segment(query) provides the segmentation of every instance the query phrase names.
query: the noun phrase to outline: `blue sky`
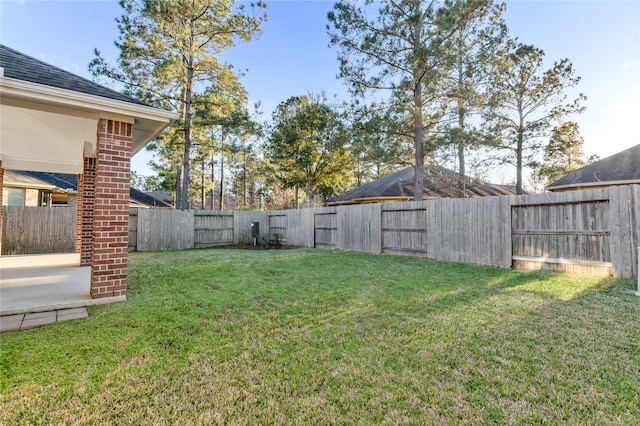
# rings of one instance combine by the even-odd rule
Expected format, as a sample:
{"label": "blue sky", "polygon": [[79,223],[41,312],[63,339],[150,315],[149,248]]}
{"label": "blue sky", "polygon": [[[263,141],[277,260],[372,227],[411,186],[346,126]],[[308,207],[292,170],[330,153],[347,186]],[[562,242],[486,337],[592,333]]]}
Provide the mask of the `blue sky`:
{"label": "blue sky", "polygon": [[[587,154],[597,154],[604,157],[640,143],[640,0],[618,1],[511,1],[507,2],[506,20],[512,37],[517,37],[521,42],[535,45],[545,51],[549,67],[556,60],[568,57],[582,80],[575,93],[581,92],[588,96],[587,112],[574,118],[580,126]],[[335,51],[329,48],[326,30],[326,15],[333,5],[332,1],[301,1],[268,1],[269,21],[263,25],[263,36],[257,41],[239,46],[225,53],[224,58],[237,68],[249,70],[243,81],[252,101],[262,101],[263,118],[267,118],[275,107],[290,96],[324,91],[328,96],[347,97],[346,87],[336,77],[338,66]],[[105,57],[114,63],[118,53],[112,43],[118,36],[115,19],[122,12],[116,1],[0,0],[0,43],[85,77],[90,77],[86,67],[93,57],[93,47],[100,49]],[[132,168],[144,174],[150,173],[146,165],[151,155],[144,151],[133,157]],[[516,171],[506,170],[497,180],[512,180]]]}

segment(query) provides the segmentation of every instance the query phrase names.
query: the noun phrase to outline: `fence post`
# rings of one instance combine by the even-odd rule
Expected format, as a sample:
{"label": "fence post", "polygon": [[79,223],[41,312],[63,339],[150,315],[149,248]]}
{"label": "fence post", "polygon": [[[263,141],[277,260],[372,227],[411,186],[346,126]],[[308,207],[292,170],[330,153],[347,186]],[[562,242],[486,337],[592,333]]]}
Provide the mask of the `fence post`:
{"label": "fence post", "polygon": [[638,291],[636,291],[636,296],[640,297],[640,246],[638,246],[638,258],[637,256],[638,262]]}

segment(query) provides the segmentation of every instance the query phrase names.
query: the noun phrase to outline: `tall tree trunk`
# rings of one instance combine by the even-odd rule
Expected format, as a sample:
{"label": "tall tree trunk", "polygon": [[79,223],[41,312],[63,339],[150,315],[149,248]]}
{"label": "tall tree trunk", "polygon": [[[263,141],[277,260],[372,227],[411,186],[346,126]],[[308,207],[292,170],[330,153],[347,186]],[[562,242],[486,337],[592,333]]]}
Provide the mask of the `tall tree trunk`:
{"label": "tall tree trunk", "polygon": [[224,153],[225,152],[221,151],[221,158],[220,165],[221,163],[220,178],[219,200],[219,210],[222,211],[224,206]]}
{"label": "tall tree trunk", "polygon": [[182,165],[177,166],[176,175],[176,194],[174,202],[174,206],[179,209],[180,201],[181,203],[182,191]]}
{"label": "tall tree trunk", "polygon": [[243,147],[243,203],[244,207],[247,207],[247,188],[246,169],[246,152],[244,146]]}
{"label": "tall tree trunk", "polygon": [[210,161],[211,169],[211,183],[212,187],[210,191],[209,190],[210,196],[210,203],[209,205],[211,210],[214,210],[215,206],[214,199],[215,201],[215,176],[214,163],[215,165],[214,158],[214,152],[212,152],[211,155],[211,163]]}
{"label": "tall tree trunk", "polygon": [[465,154],[466,136],[464,130],[465,123],[464,122],[464,113],[463,109],[460,105],[458,111],[459,114],[458,119],[459,123],[460,135],[461,138],[458,142],[457,146],[459,166],[460,181],[459,184],[460,189],[464,197],[466,198],[466,173]]}
{"label": "tall tree trunk", "polygon": [[[413,111],[414,137],[415,165],[414,188],[414,201],[422,201],[424,194],[424,136],[423,111],[422,77],[424,66],[418,61],[413,71],[414,77],[413,87],[414,91],[413,96]],[[413,26],[414,38],[413,36],[414,52],[422,48],[420,33],[421,20],[416,20]]]}
{"label": "tall tree trunk", "polygon": [[295,209],[299,209],[299,184],[296,184],[295,187]]}
{"label": "tall tree trunk", "polygon": [[460,177],[459,187],[462,192],[462,196],[466,198],[466,175],[465,152],[466,141],[465,124],[464,120],[465,114],[464,106],[462,96],[462,86],[464,78],[463,65],[461,57],[461,53],[459,53],[458,72],[458,122],[460,133],[460,137],[457,148],[458,152],[459,169]]}
{"label": "tall tree trunk", "polygon": [[205,188],[206,177],[205,179],[206,171],[206,162],[202,160],[202,164],[201,185],[201,209],[205,208],[206,199]]}
{"label": "tall tree trunk", "polygon": [[522,170],[523,166],[523,155],[522,151],[523,145],[523,136],[522,131],[519,131],[518,136],[516,152],[516,166],[517,172],[516,189],[516,193],[519,195],[523,194]]}
{"label": "tall tree trunk", "polygon": [[184,210],[189,209],[190,164],[191,144],[191,114],[192,100],[193,70],[192,61],[190,61],[187,73],[187,79],[184,100],[185,104],[184,113],[184,136],[185,140],[183,158],[182,188],[179,209]]}
{"label": "tall tree trunk", "polygon": [[523,109],[520,102],[519,105],[519,125],[517,133],[516,161],[517,176],[516,185],[516,192],[519,196],[524,193],[523,188],[522,176],[523,160],[524,130],[524,118],[522,113]]}

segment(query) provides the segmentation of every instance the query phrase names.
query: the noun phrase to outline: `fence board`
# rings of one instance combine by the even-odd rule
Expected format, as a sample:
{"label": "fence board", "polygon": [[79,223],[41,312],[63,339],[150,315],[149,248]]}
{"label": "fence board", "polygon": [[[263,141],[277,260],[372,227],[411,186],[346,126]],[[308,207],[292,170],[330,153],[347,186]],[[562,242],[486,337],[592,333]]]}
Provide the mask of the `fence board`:
{"label": "fence board", "polygon": [[343,206],[337,206],[337,222],[338,248],[342,249],[373,253],[381,253],[382,249],[381,244],[381,204],[359,204],[361,205]]}
{"label": "fence board", "polygon": [[389,204],[384,205],[381,212],[382,216],[381,220],[382,232],[382,253],[399,254],[419,256],[425,257],[427,254],[427,246],[428,230],[426,216],[426,210],[423,203],[417,202],[412,202],[396,206]]}
{"label": "fence board", "polygon": [[128,244],[128,252],[137,251],[137,237],[138,215],[138,209],[130,209],[129,216]]}
{"label": "fence board", "polygon": [[188,211],[163,209],[139,209],[138,218],[139,219],[137,232],[138,236],[137,249],[139,251],[178,250],[190,249],[194,247],[194,216],[192,211]]}
{"label": "fence board", "polygon": [[269,238],[269,217],[267,212],[261,211],[233,211],[234,223],[234,243],[239,244],[252,243],[252,230],[251,225],[254,221],[259,223],[259,239],[266,242]]}
{"label": "fence board", "polygon": [[234,213],[221,211],[207,210],[192,210],[194,227],[193,242],[193,248],[205,248],[233,244],[234,240]]}
{"label": "fence board", "polygon": [[337,227],[337,213],[335,207],[327,207],[329,208],[315,209],[313,213],[314,215],[314,247],[321,248],[335,248],[338,246]]}
{"label": "fence board", "polygon": [[58,253],[75,253],[75,230],[76,212],[75,207],[34,207],[12,206],[2,206],[2,218],[3,222],[2,233],[2,255],[31,254]]}

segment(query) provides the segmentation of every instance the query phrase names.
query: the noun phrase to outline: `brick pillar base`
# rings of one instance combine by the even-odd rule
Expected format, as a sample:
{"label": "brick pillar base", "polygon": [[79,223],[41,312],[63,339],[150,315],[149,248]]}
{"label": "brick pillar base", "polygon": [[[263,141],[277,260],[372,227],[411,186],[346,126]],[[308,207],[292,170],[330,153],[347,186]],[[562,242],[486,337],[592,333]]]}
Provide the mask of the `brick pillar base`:
{"label": "brick pillar base", "polygon": [[80,266],[91,266],[92,241],[93,225],[93,214],[95,191],[95,182],[96,158],[84,158],[83,173],[78,176],[78,186],[76,222],[76,253],[80,253]]}
{"label": "brick pillar base", "polygon": [[[95,193],[93,209],[93,237],[91,267],[91,297],[96,298],[122,296],[126,295],[129,203],[130,165],[132,134],[132,124],[110,120],[100,119],[98,126],[98,133],[95,175]],[[85,176],[84,184],[86,189],[87,181]]]}

